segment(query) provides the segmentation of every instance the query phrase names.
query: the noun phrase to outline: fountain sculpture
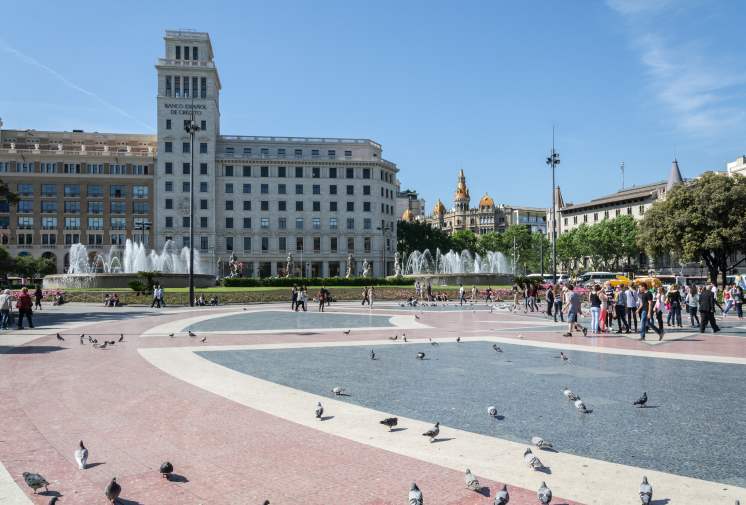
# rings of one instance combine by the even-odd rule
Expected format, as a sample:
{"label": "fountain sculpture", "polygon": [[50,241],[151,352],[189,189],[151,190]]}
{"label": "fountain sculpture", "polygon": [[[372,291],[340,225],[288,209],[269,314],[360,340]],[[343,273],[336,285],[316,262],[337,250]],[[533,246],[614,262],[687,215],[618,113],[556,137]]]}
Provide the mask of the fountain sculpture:
{"label": "fountain sculpture", "polygon": [[434,254],[427,249],[423,251],[413,251],[403,262],[403,275],[408,276],[438,284],[508,284],[512,282],[512,265],[502,252],[490,251],[483,255],[474,254],[467,250],[459,252],[451,250],[443,254],[438,248]]}

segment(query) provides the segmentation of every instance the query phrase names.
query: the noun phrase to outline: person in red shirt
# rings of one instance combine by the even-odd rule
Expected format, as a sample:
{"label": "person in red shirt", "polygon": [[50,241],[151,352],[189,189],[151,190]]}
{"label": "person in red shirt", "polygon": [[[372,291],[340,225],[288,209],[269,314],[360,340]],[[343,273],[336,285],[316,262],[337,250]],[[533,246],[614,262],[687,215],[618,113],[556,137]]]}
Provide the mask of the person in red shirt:
{"label": "person in red shirt", "polygon": [[30,328],[34,328],[32,320],[32,307],[33,303],[27,287],[23,287],[20,294],[17,299],[16,306],[19,312],[18,323],[18,329],[23,329],[23,317],[26,316]]}

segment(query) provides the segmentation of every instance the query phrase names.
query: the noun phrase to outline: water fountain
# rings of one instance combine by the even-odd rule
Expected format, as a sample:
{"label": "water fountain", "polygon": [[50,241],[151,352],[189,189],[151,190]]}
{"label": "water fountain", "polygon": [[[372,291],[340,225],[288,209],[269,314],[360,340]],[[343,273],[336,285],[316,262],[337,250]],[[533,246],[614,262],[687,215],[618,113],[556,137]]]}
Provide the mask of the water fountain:
{"label": "water fountain", "polygon": [[483,255],[474,254],[467,250],[459,252],[451,250],[443,254],[438,248],[434,254],[426,248],[424,251],[412,251],[404,262],[403,275],[434,284],[446,284],[453,285],[462,283],[466,285],[473,284],[487,285],[491,284],[495,285],[508,284],[512,283],[512,265],[502,252],[490,251]]}
{"label": "water fountain", "polygon": [[[172,241],[167,241],[160,253],[154,250],[147,250],[143,244],[127,239],[124,248],[113,246],[105,254],[89,252],[85,245],[78,243],[71,246],[69,253],[69,266],[66,274],[51,275],[44,277],[44,287],[48,289],[81,288],[126,288],[132,280],[138,279],[138,272],[159,272],[153,277],[164,287],[185,287],[188,283],[189,248],[184,247],[179,250]],[[208,287],[214,285],[214,276],[202,273],[199,252],[194,250],[195,287]]]}

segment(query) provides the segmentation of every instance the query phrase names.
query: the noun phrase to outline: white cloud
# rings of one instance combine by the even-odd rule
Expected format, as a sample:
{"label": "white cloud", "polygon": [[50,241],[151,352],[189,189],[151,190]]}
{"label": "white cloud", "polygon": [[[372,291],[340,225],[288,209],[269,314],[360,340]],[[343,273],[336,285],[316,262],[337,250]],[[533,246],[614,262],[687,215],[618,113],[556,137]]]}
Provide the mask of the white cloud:
{"label": "white cloud", "polygon": [[25,63],[37,67],[60,81],[68,87],[92,98],[108,108],[137,123],[149,130],[154,130],[153,126],[148,124],[133,116],[123,109],[106,100],[94,92],[84,88],[71,81],[55,70],[32,57],[23,53],[0,40],[0,47],[5,51],[15,56]]}
{"label": "white cloud", "polygon": [[607,0],[607,5],[621,14],[626,15],[631,15],[643,13],[655,12],[661,10],[670,4],[672,0]]}

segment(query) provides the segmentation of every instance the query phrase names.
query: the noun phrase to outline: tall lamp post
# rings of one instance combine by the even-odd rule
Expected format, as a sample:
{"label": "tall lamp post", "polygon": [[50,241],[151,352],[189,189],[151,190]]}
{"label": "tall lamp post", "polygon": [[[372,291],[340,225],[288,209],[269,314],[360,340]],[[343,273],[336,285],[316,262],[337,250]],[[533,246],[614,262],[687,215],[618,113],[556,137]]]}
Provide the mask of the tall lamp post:
{"label": "tall lamp post", "polygon": [[190,168],[190,195],[189,218],[189,305],[194,307],[194,214],[194,174],[195,170],[194,163],[194,139],[196,132],[200,131],[200,128],[197,124],[194,118],[194,114],[193,99],[192,100],[191,117],[188,123],[185,124],[184,129],[190,136],[190,153],[191,157]]}
{"label": "tall lamp post", "polygon": [[555,172],[556,166],[560,164],[560,154],[555,150],[554,141],[554,128],[551,154],[546,159],[546,164],[551,166],[552,172],[552,241],[552,265],[553,283],[557,283],[556,247],[556,235],[557,231],[556,218],[556,197]]}
{"label": "tall lamp post", "polygon": [[387,248],[386,240],[386,236],[387,232],[391,231],[391,229],[388,225],[384,225],[376,228],[377,230],[382,231],[382,235],[383,239],[382,243],[383,257],[383,277],[385,278],[387,275],[386,252]]}

